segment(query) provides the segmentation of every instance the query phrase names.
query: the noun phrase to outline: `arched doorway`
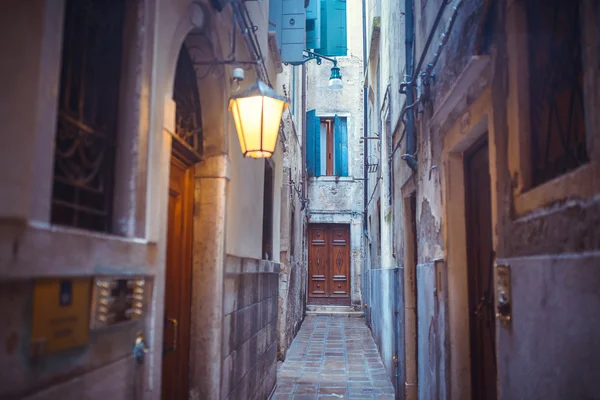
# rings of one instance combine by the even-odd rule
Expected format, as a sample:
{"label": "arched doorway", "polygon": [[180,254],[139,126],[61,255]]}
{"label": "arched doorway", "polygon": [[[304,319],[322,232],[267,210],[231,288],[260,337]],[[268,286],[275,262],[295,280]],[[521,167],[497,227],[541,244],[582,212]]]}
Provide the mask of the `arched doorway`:
{"label": "arched doorway", "polygon": [[172,149],[170,167],[168,213],[167,254],[165,289],[162,380],[162,398],[166,400],[187,399],[189,394],[190,360],[190,334],[192,313],[191,306],[193,277],[192,272],[194,197],[194,166],[200,159],[202,144],[202,120],[196,73],[187,47],[184,43],[180,50],[177,63],[173,91],[173,99],[175,103],[175,130],[172,141]]}

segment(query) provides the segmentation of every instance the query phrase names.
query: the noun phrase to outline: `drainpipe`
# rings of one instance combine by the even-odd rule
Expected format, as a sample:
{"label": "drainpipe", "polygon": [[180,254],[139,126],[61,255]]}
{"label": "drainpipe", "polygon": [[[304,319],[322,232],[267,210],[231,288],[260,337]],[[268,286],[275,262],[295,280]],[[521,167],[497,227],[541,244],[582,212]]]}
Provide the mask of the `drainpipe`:
{"label": "drainpipe", "polygon": [[305,209],[306,204],[307,182],[306,159],[306,105],[307,101],[306,96],[306,65],[302,63],[301,72],[301,97],[302,105],[301,109],[302,117],[301,116],[302,123],[302,137],[301,160],[302,181],[302,185],[301,189],[302,197],[301,201],[302,201],[301,211]]}
{"label": "drainpipe", "polygon": [[388,137],[390,136],[389,127],[387,123],[387,115],[385,115],[386,119],[382,125],[380,140],[381,177],[382,181],[380,187],[380,200],[381,198],[380,217],[381,224],[380,228],[381,264],[382,269],[391,268],[393,264],[392,255],[391,230],[391,206],[389,201],[390,195],[390,164],[388,161],[389,152],[388,143]]}
{"label": "drainpipe", "polygon": [[[413,61],[414,29],[414,19],[413,0],[405,0],[405,10],[411,10],[405,12],[406,62],[406,73],[407,81],[401,84],[401,92],[407,95],[405,106],[401,114],[400,119],[402,120],[405,114],[407,118],[405,122],[407,141],[407,152],[401,157],[414,172],[417,168],[416,151],[416,135],[414,125],[414,113],[413,109],[419,100],[414,100],[414,89],[418,75],[427,54],[436,30],[441,20],[444,11],[450,0],[443,1],[439,8],[435,19],[418,62],[416,69],[412,68]],[[448,32],[442,38],[442,43],[436,53],[435,63],[441,50],[447,40]],[[459,0],[457,4],[454,8],[454,15],[462,4],[462,0]],[[431,63],[425,76],[428,77],[435,64]],[[397,146],[392,152],[392,156],[398,148],[400,144],[399,142]],[[452,28],[454,16],[453,16],[450,23],[450,28]]]}
{"label": "drainpipe", "polygon": [[[414,91],[415,81],[413,77],[414,29],[414,19],[413,0],[405,0],[405,53],[406,61],[405,74],[408,80],[405,87],[406,97],[406,101],[405,105],[408,107],[413,105],[414,101]],[[406,154],[400,156],[414,172],[417,168],[417,164],[415,155],[416,151],[416,136],[414,124],[414,113],[411,109],[406,115],[406,123],[405,121],[407,139],[406,144]]]}
{"label": "drainpipe", "polygon": [[[367,267],[368,263],[367,257],[365,256],[368,237],[368,228],[367,224],[368,218],[368,171],[367,167],[368,161],[368,141],[363,138],[363,203],[364,207],[363,216],[363,277],[363,288],[362,288],[365,319],[368,326],[369,322],[368,304],[371,303],[367,289],[368,279],[367,274],[369,274]],[[366,34],[367,30],[366,21],[366,0],[362,0],[362,5],[363,61],[363,76],[366,76],[368,63],[367,56],[367,43]],[[367,88],[363,88],[363,137],[367,137],[368,117],[367,108],[368,104],[367,102],[368,92]]]}

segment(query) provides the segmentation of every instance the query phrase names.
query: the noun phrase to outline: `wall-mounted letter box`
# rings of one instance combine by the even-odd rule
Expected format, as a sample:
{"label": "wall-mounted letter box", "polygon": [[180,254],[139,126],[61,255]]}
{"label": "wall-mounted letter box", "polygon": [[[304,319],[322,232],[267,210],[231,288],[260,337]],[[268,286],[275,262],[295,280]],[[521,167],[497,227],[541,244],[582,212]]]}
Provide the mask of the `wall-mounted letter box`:
{"label": "wall-mounted letter box", "polygon": [[94,329],[134,320],[140,319],[143,313],[145,298],[146,279],[143,277],[96,277],[93,282],[92,305],[92,310],[90,322],[91,329]]}

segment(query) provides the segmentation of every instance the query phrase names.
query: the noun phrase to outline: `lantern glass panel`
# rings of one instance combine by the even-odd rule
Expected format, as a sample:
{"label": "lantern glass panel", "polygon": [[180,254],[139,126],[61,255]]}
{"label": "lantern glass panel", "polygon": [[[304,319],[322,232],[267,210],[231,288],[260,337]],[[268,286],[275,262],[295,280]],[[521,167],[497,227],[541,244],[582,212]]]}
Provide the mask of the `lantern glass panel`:
{"label": "lantern glass panel", "polygon": [[231,101],[231,108],[232,114],[234,121],[236,130],[241,148],[242,154],[245,154],[247,150],[243,134],[241,122],[240,117],[240,113],[237,101]]}
{"label": "lantern glass panel", "polygon": [[253,97],[239,98],[236,100],[238,108],[239,108],[243,139],[245,143],[247,151],[256,151],[261,149],[261,133],[262,105],[262,96],[251,96]]}
{"label": "lantern glass panel", "polygon": [[285,102],[268,97],[263,97],[263,116],[262,150],[273,153],[275,149],[283,109]]}

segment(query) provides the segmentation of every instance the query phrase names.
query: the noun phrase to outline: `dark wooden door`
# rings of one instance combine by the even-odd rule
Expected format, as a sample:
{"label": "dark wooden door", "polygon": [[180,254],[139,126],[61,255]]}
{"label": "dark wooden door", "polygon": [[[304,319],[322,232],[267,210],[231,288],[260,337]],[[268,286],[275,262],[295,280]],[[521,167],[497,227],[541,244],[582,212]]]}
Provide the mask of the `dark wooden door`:
{"label": "dark wooden door", "polygon": [[188,399],[190,325],[191,319],[192,246],[193,200],[193,167],[182,158],[172,156],[170,172],[168,215],[167,264],[166,271],[163,349],[162,384],[162,400],[169,400]]}
{"label": "dark wooden door", "polygon": [[491,195],[488,146],[487,142],[483,142],[475,147],[465,158],[466,205],[467,225],[467,244],[470,322],[470,339],[472,383],[472,400],[496,400],[495,320],[494,307],[493,273],[492,268],[493,258],[491,204]]}
{"label": "dark wooden door", "polygon": [[334,224],[314,224],[309,226],[309,304],[325,304],[350,305],[350,234],[348,225]]}

